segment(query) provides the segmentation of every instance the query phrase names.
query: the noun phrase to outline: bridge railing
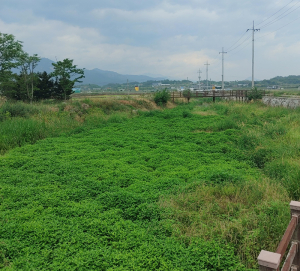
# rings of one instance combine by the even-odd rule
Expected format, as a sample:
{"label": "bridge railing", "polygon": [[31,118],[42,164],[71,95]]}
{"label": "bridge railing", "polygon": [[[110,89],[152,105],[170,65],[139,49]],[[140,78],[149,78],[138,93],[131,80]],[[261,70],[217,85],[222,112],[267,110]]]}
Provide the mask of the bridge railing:
{"label": "bridge railing", "polygon": [[260,253],[258,257],[259,271],[279,271],[282,260],[290,244],[290,249],[282,266],[281,271],[290,271],[288,270],[296,271],[300,271],[300,220],[300,202],[296,201],[290,201],[291,216],[291,220],[279,244],[275,253],[263,250]]}

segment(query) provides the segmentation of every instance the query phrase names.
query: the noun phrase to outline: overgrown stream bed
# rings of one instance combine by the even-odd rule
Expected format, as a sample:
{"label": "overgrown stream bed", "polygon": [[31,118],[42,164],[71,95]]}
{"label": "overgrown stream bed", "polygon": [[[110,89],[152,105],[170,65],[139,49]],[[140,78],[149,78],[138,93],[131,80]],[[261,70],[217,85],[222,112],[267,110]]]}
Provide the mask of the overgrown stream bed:
{"label": "overgrown stream bed", "polygon": [[[159,109],[146,102],[117,102],[104,108],[87,100],[73,105],[73,109],[53,109],[51,114],[43,115],[40,109],[29,116],[12,116],[5,112],[1,124],[11,121],[36,121],[43,124],[46,132],[49,128],[48,123],[60,114],[62,120],[72,119],[72,126],[5,149],[0,157],[0,200],[1,204],[0,221],[0,267],[7,270],[257,270],[256,258],[261,249],[274,251],[284,232],[289,221],[289,200],[299,200],[300,111],[280,108],[270,108],[258,103],[247,104],[223,102],[212,103],[196,100],[189,104],[181,104],[169,109]],[[26,134],[36,134],[29,127]],[[0,144],[4,145],[3,133]]]}

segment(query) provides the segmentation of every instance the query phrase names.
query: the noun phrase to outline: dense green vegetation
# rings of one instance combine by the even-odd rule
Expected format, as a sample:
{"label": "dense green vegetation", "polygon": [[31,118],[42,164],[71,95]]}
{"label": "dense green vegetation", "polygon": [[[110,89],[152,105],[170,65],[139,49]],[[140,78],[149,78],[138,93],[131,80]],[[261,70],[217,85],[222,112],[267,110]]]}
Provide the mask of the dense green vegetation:
{"label": "dense green vegetation", "polygon": [[[14,123],[15,130],[28,131],[19,137],[27,139],[2,151],[11,150],[0,157],[0,198],[1,202],[0,255],[0,266],[6,270],[48,269],[53,270],[248,270],[256,268],[256,257],[261,249],[274,251],[289,221],[288,203],[290,199],[298,200],[300,196],[298,163],[300,146],[299,111],[280,108],[268,108],[259,103],[245,104],[220,102],[213,104],[202,100],[180,105],[173,109],[155,110],[153,104],[144,100],[95,101],[86,100],[54,105],[39,104],[35,105],[5,104],[0,107],[1,127]],[[9,129],[0,128],[6,136],[0,138],[0,145],[10,138]],[[35,123],[24,128],[23,124],[30,121]],[[57,125],[58,118],[64,125]],[[45,132],[39,137],[39,131]]]}
{"label": "dense green vegetation", "polygon": [[263,80],[259,82],[260,84],[265,86],[276,85],[292,85],[299,86],[300,84],[300,75],[290,75],[285,77],[281,76],[277,76],[268,80]]}

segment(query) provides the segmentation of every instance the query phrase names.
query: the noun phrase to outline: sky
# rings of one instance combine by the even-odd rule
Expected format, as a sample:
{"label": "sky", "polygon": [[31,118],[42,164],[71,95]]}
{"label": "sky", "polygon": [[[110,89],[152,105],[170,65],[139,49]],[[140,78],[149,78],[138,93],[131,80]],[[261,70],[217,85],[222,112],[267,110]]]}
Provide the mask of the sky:
{"label": "sky", "polygon": [[[34,54],[54,60],[73,59],[75,64],[82,68],[91,69],[98,68],[103,70],[114,71],[122,74],[164,76],[170,79],[182,80],[187,79],[197,81],[200,69],[201,79],[222,80],[222,47],[226,53],[224,57],[224,81],[243,80],[252,76],[252,31],[245,32],[253,27],[253,20],[256,28],[261,30],[255,32],[255,79],[260,80],[277,76],[300,75],[300,37],[299,33],[300,17],[300,0],[159,0],[0,0],[0,32],[14,35],[16,39],[23,42],[23,49],[30,54]],[[208,76],[205,70],[208,66]]]}

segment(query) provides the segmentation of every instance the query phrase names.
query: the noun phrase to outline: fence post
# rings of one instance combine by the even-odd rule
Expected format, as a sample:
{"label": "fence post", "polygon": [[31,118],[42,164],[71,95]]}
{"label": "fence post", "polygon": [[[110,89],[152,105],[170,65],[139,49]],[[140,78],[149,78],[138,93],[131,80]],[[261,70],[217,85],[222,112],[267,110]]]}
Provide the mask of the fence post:
{"label": "fence post", "polygon": [[263,250],[262,250],[259,255],[258,257],[259,271],[276,271],[278,268],[280,264],[281,254],[271,252]]}
{"label": "fence post", "polygon": [[290,202],[291,216],[297,216],[297,225],[291,240],[296,243],[298,244],[296,254],[293,262],[292,267],[294,267],[294,270],[300,270],[299,268],[300,264],[300,251],[299,247],[300,243],[300,228],[299,223],[300,217],[300,202],[296,201],[292,201]]}

